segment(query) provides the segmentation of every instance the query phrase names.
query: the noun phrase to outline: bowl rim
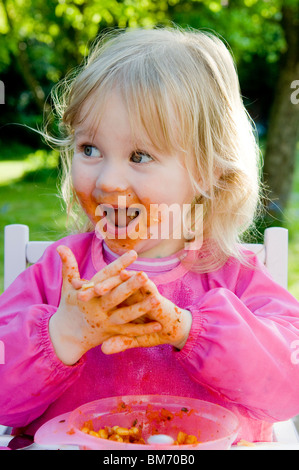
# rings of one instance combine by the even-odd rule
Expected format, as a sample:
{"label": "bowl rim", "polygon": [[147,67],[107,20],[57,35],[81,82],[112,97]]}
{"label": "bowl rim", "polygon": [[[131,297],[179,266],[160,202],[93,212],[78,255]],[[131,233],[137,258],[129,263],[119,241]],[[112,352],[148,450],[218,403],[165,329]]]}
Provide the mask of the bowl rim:
{"label": "bowl rim", "polygon": [[[240,424],[237,415],[232,411],[216,403],[191,397],[155,394],[148,394],[144,395],[130,395],[110,396],[87,402],[79,406],[70,412],[68,422],[74,429],[74,425],[72,422],[74,415],[80,412],[80,414],[83,407],[83,413],[85,408],[95,406],[99,403],[115,401],[115,406],[117,406],[117,400],[121,401],[129,400],[130,405],[130,398],[133,402],[137,402],[144,398],[150,400],[161,398],[169,400],[190,400],[199,405],[208,405],[210,408],[220,410],[230,416],[235,422],[233,429],[228,431],[226,436],[222,437],[191,445],[189,444],[175,446],[176,448],[181,449],[190,448],[190,446],[195,448],[206,443],[212,444],[216,444],[221,441],[227,440],[229,441],[236,437]],[[87,434],[82,431],[77,427],[75,427],[74,432],[83,437],[92,443],[98,443],[102,445],[106,442],[107,444],[107,439],[105,439]],[[113,441],[113,445],[119,446],[120,451],[125,446],[129,448],[137,445],[133,443],[125,443]],[[149,449],[154,447],[146,443],[144,444],[138,444]],[[154,444],[157,447],[165,448],[165,444]]]}

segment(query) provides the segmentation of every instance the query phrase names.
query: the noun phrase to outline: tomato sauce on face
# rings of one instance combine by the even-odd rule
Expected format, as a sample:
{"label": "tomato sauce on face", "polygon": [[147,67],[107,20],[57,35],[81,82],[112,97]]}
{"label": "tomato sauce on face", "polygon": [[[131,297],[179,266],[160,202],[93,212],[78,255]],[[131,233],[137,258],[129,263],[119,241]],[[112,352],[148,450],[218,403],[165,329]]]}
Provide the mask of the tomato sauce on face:
{"label": "tomato sauce on face", "polygon": [[139,210],[138,222],[135,229],[127,231],[126,236],[118,236],[117,226],[114,234],[109,233],[105,227],[105,217],[103,208],[99,209],[100,205],[96,200],[82,192],[76,191],[77,198],[80,202],[81,206],[93,224],[97,233],[104,238],[107,245],[112,251],[118,254],[134,249],[136,249],[141,240],[147,240],[153,237],[158,238],[159,226],[163,218],[159,209],[158,204],[152,202],[148,199],[143,200],[142,202],[138,201],[129,194],[128,197],[129,202],[127,207],[135,208]]}

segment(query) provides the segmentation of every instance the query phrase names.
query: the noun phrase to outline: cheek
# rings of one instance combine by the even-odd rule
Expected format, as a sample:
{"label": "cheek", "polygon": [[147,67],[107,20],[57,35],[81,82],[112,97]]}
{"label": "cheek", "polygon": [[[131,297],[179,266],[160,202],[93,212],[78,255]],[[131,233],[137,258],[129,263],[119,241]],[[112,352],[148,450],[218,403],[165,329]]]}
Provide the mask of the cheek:
{"label": "cheek", "polygon": [[74,163],[72,167],[72,179],[74,191],[79,201],[81,206],[89,218],[95,224],[99,218],[95,216],[97,204],[93,198],[92,193],[94,186],[94,181],[78,164]]}
{"label": "cheek", "polygon": [[153,206],[153,214],[154,212],[154,206],[160,206],[165,205],[170,206],[175,204],[181,206],[184,204],[191,204],[195,194],[189,181],[189,177],[184,178],[178,178],[171,181],[161,179],[159,180],[149,188],[145,188],[139,195],[141,202],[146,208],[148,211],[152,204]]}
{"label": "cheek", "polygon": [[74,157],[72,165],[71,171],[73,186],[76,192],[78,191],[81,192],[87,192],[90,185],[90,181],[88,177],[88,174],[82,165],[77,161],[76,157]]}
{"label": "cheek", "polygon": [[94,226],[95,226],[100,219],[101,218],[97,215],[97,207],[98,205],[96,201],[91,197],[84,192],[80,192],[79,190],[75,190],[76,195],[82,208]]}

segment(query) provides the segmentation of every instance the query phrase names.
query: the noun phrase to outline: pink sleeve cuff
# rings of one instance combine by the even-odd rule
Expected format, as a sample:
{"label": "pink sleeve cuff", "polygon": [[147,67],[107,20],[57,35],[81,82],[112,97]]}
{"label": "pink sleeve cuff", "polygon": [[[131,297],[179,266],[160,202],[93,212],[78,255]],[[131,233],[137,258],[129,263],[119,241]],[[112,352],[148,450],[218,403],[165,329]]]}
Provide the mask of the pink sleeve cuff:
{"label": "pink sleeve cuff", "polygon": [[176,356],[179,361],[183,361],[188,358],[189,358],[193,351],[196,346],[198,347],[198,345],[203,327],[203,318],[199,308],[194,306],[190,306],[185,309],[190,311],[192,316],[192,322],[190,331],[189,336],[184,346],[180,351],[176,351]]}
{"label": "pink sleeve cuff", "polygon": [[58,376],[62,374],[64,375],[68,375],[73,372],[79,368],[83,365],[85,361],[84,356],[75,364],[70,366],[65,364],[58,358],[56,354],[50,338],[49,331],[49,323],[50,319],[57,309],[49,306],[47,310],[42,316],[40,322],[40,344],[43,355],[45,359],[48,363],[51,370]]}

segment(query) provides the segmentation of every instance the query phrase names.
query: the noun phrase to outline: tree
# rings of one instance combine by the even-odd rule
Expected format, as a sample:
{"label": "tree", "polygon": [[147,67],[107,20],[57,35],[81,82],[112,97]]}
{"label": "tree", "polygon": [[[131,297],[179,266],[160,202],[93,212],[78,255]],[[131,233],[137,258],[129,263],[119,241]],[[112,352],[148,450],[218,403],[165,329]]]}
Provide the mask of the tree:
{"label": "tree", "polygon": [[[0,74],[10,66],[16,64],[16,69],[30,93],[30,104],[34,105],[36,111],[42,116],[44,109],[45,100],[54,84],[71,69],[79,65],[87,54],[91,43],[102,31],[108,28],[120,28],[140,26],[150,27],[165,20],[166,16],[163,0],[156,2],[152,0],[49,0],[17,0],[0,0]],[[24,111],[24,120],[28,119],[28,112]]]}
{"label": "tree", "polygon": [[[252,101],[260,100],[267,109],[261,109],[256,102],[250,105],[250,99],[245,101],[252,110],[252,117],[257,121],[266,121],[266,149],[264,153],[263,179],[266,190],[264,204],[267,214],[275,217],[265,220],[266,224],[276,223],[283,220],[283,212],[287,205],[290,196],[295,166],[299,124],[299,107],[298,100],[291,100],[292,84],[299,82],[299,0],[224,0],[220,1],[200,0],[173,0],[170,7],[172,18],[180,23],[197,27],[214,29],[229,42],[240,72],[242,91],[250,90]],[[270,95],[271,106],[260,93]],[[250,81],[254,84],[254,90],[250,89]],[[258,81],[262,84],[259,91]]]}
{"label": "tree", "polygon": [[17,0],[0,0],[0,79],[5,83],[5,107],[1,108],[0,125],[0,138],[8,140],[18,138],[32,146],[41,145],[37,136],[19,127],[16,135],[14,123],[18,122],[33,127],[42,126],[44,111],[51,110],[50,92],[53,86],[70,70],[78,66],[87,54],[90,46],[97,36],[109,28],[120,28],[140,26],[150,27],[165,20],[167,8],[163,7],[165,1],[144,0]]}
{"label": "tree", "polygon": [[299,79],[299,5],[297,1],[282,1],[282,10],[281,24],[286,40],[286,49],[281,57],[280,71],[277,83],[269,124],[264,166],[264,179],[269,189],[269,195],[270,201],[266,202],[266,206],[269,214],[274,216],[276,221],[282,218],[282,212],[287,206],[292,188],[293,177],[295,166],[296,147],[298,142],[299,118],[299,103],[291,99],[292,91],[291,85]]}

